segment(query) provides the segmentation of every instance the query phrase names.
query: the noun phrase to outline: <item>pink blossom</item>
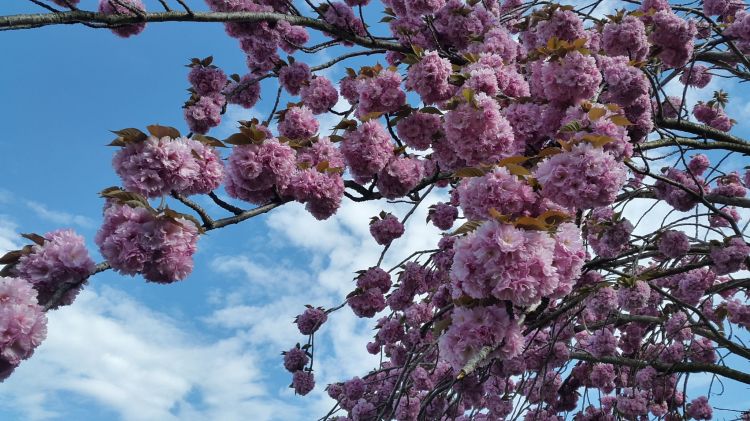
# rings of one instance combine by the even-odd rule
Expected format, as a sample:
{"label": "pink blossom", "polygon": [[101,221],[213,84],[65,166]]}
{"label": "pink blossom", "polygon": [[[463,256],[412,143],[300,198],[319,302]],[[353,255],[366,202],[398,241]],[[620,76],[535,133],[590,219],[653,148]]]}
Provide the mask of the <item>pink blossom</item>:
{"label": "pink blossom", "polygon": [[620,105],[625,106],[632,104],[636,99],[649,93],[650,89],[650,85],[644,73],[639,69],[633,66],[629,65],[629,59],[624,56],[608,57],[600,55],[599,60],[605,82],[606,82],[610,100]]}
{"label": "pink blossom", "polygon": [[224,88],[224,93],[227,103],[239,105],[244,108],[251,108],[256,104],[260,97],[260,84],[256,81],[257,77],[252,74],[246,74],[240,78],[239,82],[233,80]]}
{"label": "pink blossom", "polygon": [[732,273],[740,270],[745,266],[745,262],[750,255],[750,246],[742,239],[738,237],[733,237],[728,240],[724,246],[716,247],[711,247],[710,254],[713,264],[713,270],[718,275],[723,275]]}
{"label": "pink blossom", "polygon": [[327,7],[323,13],[323,17],[325,22],[338,27],[342,30],[357,35],[362,36],[366,35],[364,24],[359,18],[355,16],[354,12],[349,5],[339,2],[334,2],[332,3],[325,3]]}
{"label": "pink blossom", "polygon": [[477,6],[467,8],[465,4],[459,0],[449,0],[435,13],[433,25],[440,37],[447,43],[459,50],[463,49],[469,44],[470,40],[479,36],[495,25],[494,17],[483,7]]}
{"label": "pink blossom", "polygon": [[369,228],[371,234],[378,244],[383,245],[388,245],[394,240],[401,237],[404,232],[404,225],[393,215],[389,213],[380,219],[376,219],[372,221]]}
{"label": "pink blossom", "polygon": [[469,165],[476,165],[496,161],[502,158],[516,154],[521,150],[522,146],[515,141],[509,122],[501,114],[497,102],[483,93],[477,93],[473,103],[463,102],[445,115],[445,130],[447,143],[454,152]]}
{"label": "pink blossom", "polygon": [[80,290],[83,283],[94,271],[95,265],[86,248],[84,239],[71,229],[48,232],[43,236],[45,240],[43,245],[33,245],[31,253],[22,255],[13,270],[15,275],[31,283],[38,293],[39,302],[45,304],[53,297],[58,288],[68,285],[76,285],[66,293],[53,308],[71,304]]}
{"label": "pink blossom", "polygon": [[400,138],[409,147],[419,150],[425,150],[429,148],[433,140],[442,136],[442,124],[440,116],[435,114],[417,111],[412,113],[407,117],[400,121],[396,127],[397,133]]}
{"label": "pink blossom", "polygon": [[276,139],[267,139],[263,143],[238,146],[234,147],[228,159],[225,186],[227,193],[232,197],[258,204],[263,204],[274,199],[287,188],[296,169],[294,150],[286,144],[279,143]]}
{"label": "pink blossom", "polygon": [[572,51],[558,61],[536,62],[532,63],[532,75],[531,82],[533,95],[536,86],[536,92],[543,97],[552,102],[568,104],[574,104],[592,97],[596,92],[602,80],[599,70],[593,57],[583,55],[577,51]]}
{"label": "pink blossom", "polygon": [[297,201],[306,204],[306,208],[317,220],[324,220],[335,214],[340,206],[344,193],[344,184],[342,176],[335,172],[321,172],[314,168],[296,171],[291,177],[287,192]]}
{"label": "pink blossom", "polygon": [[690,248],[690,241],[686,234],[681,231],[669,230],[664,232],[659,236],[658,245],[659,250],[665,257],[679,259],[686,255]]}
{"label": "pink blossom", "polygon": [[393,149],[394,145],[391,142],[390,137],[381,124],[376,121],[372,120],[360,125],[356,130],[347,132],[344,136],[344,140],[340,147],[349,168],[356,181],[361,183],[369,181],[374,175],[383,169],[393,156]]}
{"label": "pink blossom", "polygon": [[302,102],[315,114],[325,113],[337,103],[338,99],[338,93],[329,79],[321,76],[317,76],[312,78],[308,85],[302,87],[300,93]]}
{"label": "pink blossom", "polygon": [[455,371],[461,370],[466,363],[485,346],[490,346],[496,349],[490,355],[496,358],[511,358],[519,354],[522,348],[522,338],[517,323],[509,317],[504,306],[478,306],[473,308],[457,307],[452,311],[451,324],[447,331],[441,336],[438,343],[441,357],[451,365]]}
{"label": "pink blossom", "polygon": [[328,168],[335,169],[344,169],[346,165],[343,155],[338,147],[327,137],[322,137],[312,144],[311,146],[302,148],[297,151],[297,162],[306,164],[310,167],[314,167],[324,162],[328,163]]}
{"label": "pink blossom", "polygon": [[605,206],[613,202],[618,192],[625,182],[627,174],[624,165],[616,161],[612,155],[587,143],[583,143],[574,146],[569,152],[565,152],[555,155],[539,164],[535,172],[535,176],[542,185],[542,195],[565,207],[583,209]]}
{"label": "pink blossom", "polygon": [[710,163],[709,159],[706,155],[702,154],[695,154],[691,159],[688,164],[688,168],[691,173],[696,176],[702,176],[705,171],[710,167]]}
{"label": "pink blossom", "polygon": [[148,197],[159,197],[175,192],[188,195],[197,194],[206,194],[219,187],[224,175],[224,169],[219,154],[215,149],[195,140],[182,137],[174,139],[167,137],[157,138],[152,136],[143,141],[129,143],[117,152],[113,158],[113,167],[123,181],[123,185],[130,191],[136,192]]}
{"label": "pink blossom", "polygon": [[220,124],[221,120],[221,112],[226,101],[223,95],[214,95],[212,96],[203,96],[193,103],[188,105],[184,109],[184,117],[190,130],[195,133],[204,134],[208,132],[210,128],[214,127]]}
{"label": "pink blossom", "polygon": [[430,104],[446,100],[452,96],[455,88],[447,82],[452,71],[450,61],[440,57],[436,51],[430,51],[423,56],[420,61],[409,68],[406,84],[407,89],[413,90],[418,93],[425,104]]}
{"label": "pink blossom", "polygon": [[25,280],[18,278],[0,277],[0,379],[6,379],[21,361],[30,357],[47,335],[47,319],[43,309],[37,302],[37,294],[30,283]]}
{"label": "pink blossom", "polygon": [[508,300],[519,306],[531,305],[540,299],[553,293],[559,285],[559,277],[553,263],[556,241],[546,233],[518,229],[509,224],[503,224],[493,220],[485,223],[476,231],[457,241],[452,269],[450,274],[452,294],[455,298],[465,295],[480,299],[492,296],[501,300]]}
{"label": "pink blossom", "polygon": [[300,349],[298,346],[290,349],[290,350],[283,353],[283,360],[284,368],[288,371],[293,373],[297,371],[303,370],[309,361],[309,358],[304,350]]}
{"label": "pink blossom", "polygon": [[699,64],[691,65],[687,65],[679,79],[683,84],[699,88],[703,88],[710,83],[712,76],[707,67]]}
{"label": "pink blossom", "polygon": [[[116,14],[133,15],[136,14],[125,5],[145,13],[146,10],[142,0],[121,0],[119,4],[106,0],[99,0],[98,10],[101,13],[109,15]],[[145,29],[146,23],[138,23],[136,24],[132,24],[117,26],[109,29],[117,36],[124,38],[140,34]],[[77,0],[74,0],[73,4],[77,4]]]}
{"label": "pink blossom", "polygon": [[287,66],[283,66],[279,71],[279,83],[292,95],[298,95],[302,87],[309,82],[312,76],[309,66],[303,62],[295,61]]}
{"label": "pink blossom", "polygon": [[309,335],[314,333],[326,322],[328,317],[326,312],[320,308],[308,307],[303,313],[297,316],[296,320],[295,320],[299,330],[303,335]]}
{"label": "pink blossom", "polygon": [[510,173],[502,166],[485,175],[478,177],[465,178],[459,185],[457,189],[462,210],[467,218],[473,220],[492,219],[491,210],[493,209],[503,215],[512,216],[522,216],[531,212],[538,199],[529,185]]}
{"label": "pink blossom", "polygon": [[439,202],[435,206],[430,212],[429,217],[430,221],[438,228],[442,230],[447,230],[451,228],[458,216],[458,209],[450,204]]}
{"label": "pink blossom", "polygon": [[609,22],[605,24],[602,33],[602,47],[608,56],[624,56],[631,60],[641,61],[646,59],[649,51],[649,45],[646,33],[646,28],[642,21],[634,16],[626,16],[619,22]]}
{"label": "pink blossom", "polygon": [[314,374],[309,371],[303,371],[301,370],[294,372],[293,377],[292,386],[295,391],[295,393],[303,396],[308,394],[315,387]]}
{"label": "pink blossom", "polygon": [[188,80],[197,94],[201,96],[209,96],[221,93],[227,82],[226,74],[219,68],[212,66],[194,66],[188,74]]}
{"label": "pink blossom", "polygon": [[290,139],[303,139],[311,137],[318,131],[319,125],[312,112],[308,107],[304,105],[300,107],[290,107],[284,112],[283,116],[278,125],[279,134]]}
{"label": "pink blossom", "polygon": [[709,405],[707,396],[701,396],[697,398],[692,400],[688,406],[686,415],[692,419],[699,420],[708,420],[712,419],[712,407]]}
{"label": "pink blossom", "polygon": [[379,113],[394,112],[404,105],[406,98],[405,94],[401,88],[401,78],[398,73],[391,70],[381,70],[376,76],[360,79],[358,85],[359,99],[356,115],[361,118],[371,113]]}
{"label": "pink blossom", "polygon": [[424,166],[417,158],[405,157],[393,157],[378,174],[377,184],[378,190],[382,196],[388,199],[393,199],[405,196],[418,185],[424,174]]}
{"label": "pink blossom", "polygon": [[696,34],[696,29],[695,22],[691,20],[686,20],[680,17],[668,10],[661,10],[654,14],[652,18],[654,26],[654,30],[648,38],[655,45],[661,48],[659,56],[666,65],[672,67],[680,67],[686,64],[692,55],[694,44],[693,40]]}
{"label": "pink blossom", "polygon": [[708,188],[700,177],[697,176],[693,177],[680,170],[673,168],[668,168],[663,176],[679,184],[685,188],[676,186],[658,179],[654,185],[654,192],[656,197],[661,200],[665,200],[669,205],[680,211],[686,212],[694,208],[699,201],[695,194],[708,193]]}

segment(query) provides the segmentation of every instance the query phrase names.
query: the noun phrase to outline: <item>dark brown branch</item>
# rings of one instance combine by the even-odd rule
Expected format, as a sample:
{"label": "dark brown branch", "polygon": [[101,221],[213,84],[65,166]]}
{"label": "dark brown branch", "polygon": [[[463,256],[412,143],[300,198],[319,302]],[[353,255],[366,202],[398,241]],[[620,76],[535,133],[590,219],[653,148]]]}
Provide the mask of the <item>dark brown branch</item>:
{"label": "dark brown branch", "polygon": [[249,23],[286,21],[292,24],[306,27],[333,34],[342,39],[364,47],[396,51],[404,53],[411,52],[408,48],[397,43],[358,36],[345,29],[332,25],[321,20],[288,14],[260,12],[190,12],[175,11],[152,13],[146,13],[142,16],[119,14],[108,15],[99,13],[77,10],[59,13],[29,14],[20,14],[0,17],[0,30],[25,29],[53,25],[91,23],[97,23],[112,27],[138,23],[179,22],[212,22],[216,23],[235,22]]}
{"label": "dark brown branch", "polygon": [[723,366],[713,364],[696,362],[684,363],[666,363],[658,361],[646,361],[623,357],[610,356],[596,357],[587,353],[579,352],[571,352],[570,357],[578,360],[597,363],[606,363],[637,368],[643,368],[651,366],[660,371],[670,373],[678,372],[683,373],[694,373],[709,372],[747,384],[750,384],[750,373],[746,373]]}
{"label": "dark brown branch", "polygon": [[245,211],[238,215],[221,219],[214,221],[213,229],[222,228],[226,226],[239,223],[243,221],[262,214],[266,213],[279,206],[287,202],[285,201],[281,201],[277,202],[274,202]]}

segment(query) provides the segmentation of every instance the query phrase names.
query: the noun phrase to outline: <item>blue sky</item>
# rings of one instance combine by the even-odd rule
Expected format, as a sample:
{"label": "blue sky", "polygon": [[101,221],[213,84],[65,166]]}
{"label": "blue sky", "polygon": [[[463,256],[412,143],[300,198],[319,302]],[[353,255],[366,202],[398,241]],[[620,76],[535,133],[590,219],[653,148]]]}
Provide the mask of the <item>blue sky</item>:
{"label": "blue sky", "polygon": [[[369,218],[383,209],[400,210],[384,203],[345,204],[335,219],[318,224],[296,203],[242,224],[215,231],[200,239],[195,271],[189,279],[167,287],[108,272],[96,276],[72,307],[49,313],[49,338],[0,388],[0,419],[170,420],[244,419],[251,413],[256,420],[307,419],[324,414],[330,404],[320,387],[308,397],[295,397],[288,387],[290,376],[281,366],[279,353],[304,339],[291,322],[307,303],[329,307],[338,304],[351,289],[353,272],[376,263],[379,251],[367,230]],[[214,62],[230,73],[245,73],[244,55],[218,24],[163,23],[151,25],[140,35],[123,41],[106,31],[73,26],[0,33],[4,63],[0,85],[5,100],[0,108],[3,131],[0,141],[0,250],[20,245],[17,234],[72,227],[85,236],[97,261],[93,238],[101,218],[100,190],[119,182],[110,165],[113,149],[105,146],[113,137],[108,130],[157,124],[172,125],[187,133],[180,108],[187,96],[186,64],[191,57],[215,56]],[[372,334],[370,321],[360,321],[347,310],[336,313],[317,338],[316,373],[319,385],[365,373],[377,363],[363,348]],[[413,250],[431,248],[439,232],[424,223],[426,205],[411,218],[408,237],[396,241],[385,262],[390,267]],[[251,112],[232,107],[213,134],[222,138],[231,133],[235,120],[268,115],[272,99],[272,80],[264,82],[263,99]],[[1,14],[37,11],[34,5],[18,0],[0,5]],[[325,73],[337,81],[352,60]],[[323,63],[334,56],[319,54],[309,59],[311,64]],[[745,118],[749,113],[739,101],[732,106]],[[81,8],[94,9],[95,0],[81,0]],[[214,215],[224,215],[221,210],[203,201]],[[743,118],[740,123],[739,135],[749,130]],[[146,1],[148,8],[156,10],[157,1]],[[321,126],[330,127],[336,120],[326,119]],[[645,209],[630,209],[634,216]]]}

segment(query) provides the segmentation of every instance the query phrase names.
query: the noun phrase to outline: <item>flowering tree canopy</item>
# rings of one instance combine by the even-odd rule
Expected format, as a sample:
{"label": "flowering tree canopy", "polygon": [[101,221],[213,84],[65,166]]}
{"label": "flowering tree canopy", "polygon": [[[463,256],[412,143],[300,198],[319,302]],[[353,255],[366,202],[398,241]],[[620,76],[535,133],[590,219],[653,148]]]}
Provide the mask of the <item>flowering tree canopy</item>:
{"label": "flowering tree canopy", "polygon": [[[68,229],[24,236],[30,244],[0,257],[0,377],[8,378],[45,338],[47,320],[58,307],[71,305],[91,275],[108,270],[158,283],[188,282],[201,236],[298,201],[318,221],[333,217],[343,202],[389,201],[407,205],[403,215],[383,211],[369,220],[369,231],[383,251],[378,262],[363,262],[340,306],[295,309],[301,341],[283,352],[283,364],[298,395],[323,387],[335,402],[330,412],[316,416],[333,420],[524,420],[712,419],[711,392],[692,396],[686,391],[693,372],[750,385],[750,349],[742,339],[750,325],[750,197],[750,143],[735,132],[726,91],[709,92],[710,101],[693,101],[694,93],[709,90],[715,77],[737,84],[750,80],[750,14],[743,0],[704,0],[681,4],[665,0],[556,2],[509,0],[412,0],[293,2],[281,0],[206,0],[208,9],[179,0],[158,0],[163,10],[149,11],[141,0],[99,0],[98,10],[78,9],[79,0],[29,0],[45,10],[38,14],[0,16],[0,30],[20,30],[67,23],[105,29],[127,39],[161,22],[219,22],[239,44],[247,69],[222,69],[211,57],[190,59],[186,78],[191,92],[182,109],[189,134],[162,124],[114,131],[112,166],[122,185],[102,188],[103,220],[94,240],[104,261],[94,263],[81,236]],[[328,385],[315,384],[314,357],[327,350],[312,340],[328,319],[346,311],[371,320],[376,332],[366,350],[381,359],[372,371]],[[384,267],[383,258],[395,239],[411,235],[405,223],[430,195],[442,199],[429,207],[428,222],[445,233],[431,249],[413,250],[395,267]],[[276,99],[269,118],[239,121],[236,133],[222,139],[212,135],[230,104],[252,109],[264,94]],[[635,221],[625,217],[626,206],[641,202],[670,208],[663,220],[647,213]],[[304,62],[320,51],[337,51],[336,58],[314,67]],[[327,78],[325,69],[352,62],[341,81]],[[211,214],[195,200],[206,194],[225,214]],[[263,92],[260,81],[275,78],[279,89]],[[750,419],[748,408],[735,408],[734,418]],[[335,119],[332,129],[324,128],[323,119]]]}

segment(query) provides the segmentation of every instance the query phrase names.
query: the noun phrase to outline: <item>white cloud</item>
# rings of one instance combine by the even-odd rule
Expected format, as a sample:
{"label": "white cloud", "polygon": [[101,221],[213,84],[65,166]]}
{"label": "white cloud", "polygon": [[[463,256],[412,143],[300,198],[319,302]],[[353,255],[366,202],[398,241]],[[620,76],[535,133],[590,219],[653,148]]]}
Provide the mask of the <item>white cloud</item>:
{"label": "white cloud", "polygon": [[59,211],[51,210],[46,206],[38,202],[27,200],[25,203],[27,207],[33,211],[37,216],[52,223],[64,225],[76,225],[85,228],[91,228],[95,226],[94,221],[86,216],[70,214],[65,212]]}
{"label": "white cloud", "polygon": [[18,238],[17,228],[15,224],[11,221],[7,215],[0,214],[0,255],[5,253],[8,251],[17,249],[21,247],[16,242]]}
{"label": "white cloud", "polygon": [[297,419],[299,415],[295,408],[282,404],[266,390],[266,373],[244,338],[234,336],[210,342],[196,336],[197,326],[183,326],[180,322],[148,308],[123,293],[104,287],[101,291],[85,290],[73,305],[49,314],[49,331],[47,339],[37,350],[33,358],[24,362],[8,380],[0,385],[0,398],[24,413],[28,419],[42,419],[54,417],[57,412],[55,406],[61,396],[75,395],[93,400],[116,413],[124,420],[202,420],[206,419],[245,420],[250,412],[255,420]]}
{"label": "white cloud", "polygon": [[262,115],[261,111],[255,107],[250,109],[246,109],[238,105],[230,104],[222,117],[221,123],[209,134],[213,136],[221,139],[225,138],[238,131],[238,121],[243,120],[249,120],[256,118],[262,122],[267,116]]}

